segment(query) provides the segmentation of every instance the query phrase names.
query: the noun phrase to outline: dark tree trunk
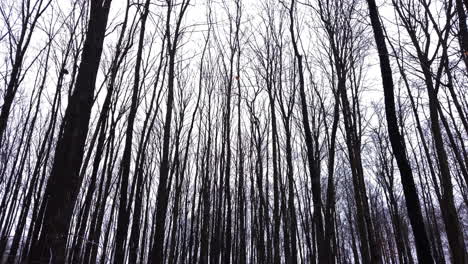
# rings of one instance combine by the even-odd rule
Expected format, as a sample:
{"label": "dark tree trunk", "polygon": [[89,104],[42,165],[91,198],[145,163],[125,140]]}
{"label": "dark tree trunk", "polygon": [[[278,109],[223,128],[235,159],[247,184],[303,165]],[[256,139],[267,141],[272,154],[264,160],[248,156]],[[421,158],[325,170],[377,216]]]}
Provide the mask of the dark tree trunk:
{"label": "dark tree trunk", "polygon": [[[289,11],[290,19],[290,31],[295,57],[297,60],[299,79],[299,93],[301,100],[302,123],[303,127],[308,161],[308,169],[310,174],[312,187],[312,192],[314,207],[314,216],[315,230],[317,238],[318,258],[320,263],[327,263],[328,256],[330,251],[328,246],[329,244],[325,239],[323,226],[322,209],[320,174],[317,167],[313,152],[314,151],[313,140],[310,127],[307,100],[305,91],[304,74],[302,56],[299,51],[294,29],[295,25],[294,20],[295,0],[292,0]],[[296,234],[290,234],[293,236]]]}
{"label": "dark tree trunk", "polygon": [[93,104],[94,88],[100,60],[111,0],[92,1],[87,33],[75,87],[64,117],[62,125],[62,131],[59,137],[56,148],[54,162],[47,184],[42,205],[45,209],[41,238],[33,238],[33,260],[40,261],[44,258],[50,259],[54,262],[63,262],[65,258],[69,224],[72,218],[73,210],[81,181],[79,174],[84,152],[84,146],[87,134],[91,110]]}
{"label": "dark tree trunk", "polygon": [[390,64],[389,57],[381,24],[375,0],[368,0],[369,11],[375,39],[379,55],[382,78],[385,100],[386,117],[388,126],[388,132],[393,152],[399,168],[406,202],[407,210],[415,239],[416,246],[419,263],[433,263],[433,259],[431,253],[422,215],[417,192],[410,164],[406,155],[403,136],[399,132],[395,108],[392,72]]}

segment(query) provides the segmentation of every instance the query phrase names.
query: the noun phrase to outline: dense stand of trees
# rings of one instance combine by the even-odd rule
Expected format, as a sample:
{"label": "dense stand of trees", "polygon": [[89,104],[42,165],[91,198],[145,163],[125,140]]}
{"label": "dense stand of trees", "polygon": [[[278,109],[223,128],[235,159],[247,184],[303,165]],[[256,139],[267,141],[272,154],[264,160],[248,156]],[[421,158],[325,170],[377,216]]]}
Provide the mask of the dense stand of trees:
{"label": "dense stand of trees", "polygon": [[468,0],[365,0],[259,0],[123,0],[6,0],[0,2],[0,79],[0,263],[408,263],[468,263],[467,242],[468,235]]}

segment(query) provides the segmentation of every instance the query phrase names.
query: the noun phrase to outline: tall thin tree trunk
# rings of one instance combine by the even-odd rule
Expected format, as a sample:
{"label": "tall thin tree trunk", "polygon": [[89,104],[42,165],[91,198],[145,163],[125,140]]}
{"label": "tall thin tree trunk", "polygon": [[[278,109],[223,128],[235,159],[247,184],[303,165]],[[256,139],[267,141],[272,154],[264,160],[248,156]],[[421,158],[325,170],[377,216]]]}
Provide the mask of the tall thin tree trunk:
{"label": "tall thin tree trunk", "polygon": [[370,18],[379,55],[382,80],[384,91],[386,115],[388,132],[393,152],[399,168],[406,202],[407,210],[415,239],[418,258],[420,263],[433,263],[433,259],[431,253],[419,202],[417,191],[412,173],[411,167],[407,158],[404,143],[404,139],[399,130],[395,107],[393,82],[391,66],[380,19],[375,0],[367,0],[369,8]]}

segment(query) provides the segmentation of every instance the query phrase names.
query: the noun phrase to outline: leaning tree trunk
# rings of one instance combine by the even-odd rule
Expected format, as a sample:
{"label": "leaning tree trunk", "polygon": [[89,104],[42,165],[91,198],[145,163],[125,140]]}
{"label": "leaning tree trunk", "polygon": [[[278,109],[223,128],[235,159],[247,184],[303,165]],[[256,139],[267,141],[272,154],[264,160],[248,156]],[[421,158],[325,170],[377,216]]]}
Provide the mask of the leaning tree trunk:
{"label": "leaning tree trunk", "polygon": [[165,236],[165,222],[167,211],[169,195],[168,177],[169,175],[169,159],[170,137],[174,96],[175,67],[175,63],[177,47],[181,32],[181,28],[180,27],[185,13],[190,3],[190,0],[183,1],[180,5],[180,11],[177,18],[177,23],[174,32],[174,37],[171,36],[170,27],[171,12],[172,12],[174,5],[171,1],[167,0],[168,5],[167,10],[166,34],[168,39],[168,53],[169,57],[168,84],[166,111],[163,130],[162,153],[159,174],[159,183],[157,191],[156,204],[156,217],[154,241],[151,251],[151,263],[163,263],[164,259],[163,257]]}
{"label": "leaning tree trunk", "polygon": [[330,251],[328,245],[324,239],[323,220],[321,211],[322,209],[320,174],[317,169],[315,163],[316,163],[313,152],[313,141],[310,126],[307,107],[307,101],[305,92],[305,88],[302,56],[299,51],[294,31],[294,11],[295,1],[293,0],[291,2],[289,13],[290,11],[290,32],[295,56],[297,60],[299,79],[299,92],[301,100],[302,123],[304,132],[308,163],[308,167],[311,179],[313,201],[314,205],[314,214],[315,230],[317,238],[318,258],[320,263],[326,263]]}
{"label": "leaning tree trunk", "polygon": [[[129,112],[127,124],[125,145],[118,177],[121,177],[120,196],[120,200],[118,214],[116,241],[116,255],[115,259],[116,263],[125,263],[125,247],[130,217],[129,212],[132,202],[127,200],[127,195],[129,188],[129,182],[131,159],[131,155],[133,136],[133,129],[137,111],[140,81],[140,71],[142,63],[143,43],[145,34],[146,22],[149,11],[149,0],[146,0],[141,18],[141,25],[136,59],[135,72],[131,102],[130,112]],[[135,245],[130,240],[130,262],[134,262],[136,257],[135,248],[131,248]],[[138,177],[137,174],[133,177]]]}
{"label": "leaning tree trunk", "polygon": [[55,156],[50,176],[48,180],[42,204],[44,211],[44,217],[42,225],[42,232],[39,238],[33,237],[32,260],[40,262],[43,257],[49,259],[54,263],[64,263],[68,228],[72,218],[73,210],[80,183],[79,174],[84,152],[84,147],[88,129],[94,93],[95,83],[101,56],[107,21],[111,0],[91,1],[90,16],[78,74],[74,91],[66,110],[62,125],[62,130],[56,145]]}
{"label": "leaning tree trunk", "polygon": [[379,55],[385,101],[386,116],[388,127],[388,132],[393,152],[399,168],[406,202],[407,210],[415,238],[418,259],[420,263],[433,263],[433,261],[421,211],[419,200],[410,164],[406,155],[403,136],[399,132],[395,108],[394,93],[392,74],[389,58],[381,23],[380,23],[378,11],[374,0],[368,0],[371,22]]}

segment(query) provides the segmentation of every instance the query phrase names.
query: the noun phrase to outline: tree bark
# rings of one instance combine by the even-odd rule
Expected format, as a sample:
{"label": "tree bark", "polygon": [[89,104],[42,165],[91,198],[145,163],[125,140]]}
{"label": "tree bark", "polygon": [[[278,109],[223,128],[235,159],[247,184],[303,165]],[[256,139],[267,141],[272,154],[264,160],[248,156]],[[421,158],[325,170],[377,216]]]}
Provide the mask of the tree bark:
{"label": "tree bark", "polygon": [[388,52],[375,0],[367,0],[369,8],[370,18],[379,55],[382,80],[384,91],[386,115],[388,132],[393,152],[399,168],[406,202],[407,210],[415,239],[418,258],[420,263],[432,263],[434,262],[432,257],[422,215],[417,192],[410,164],[406,155],[403,136],[399,132],[395,108],[392,72],[390,64]]}

